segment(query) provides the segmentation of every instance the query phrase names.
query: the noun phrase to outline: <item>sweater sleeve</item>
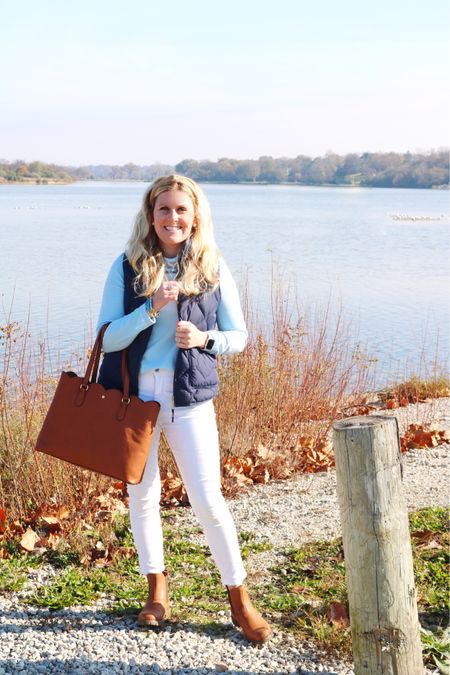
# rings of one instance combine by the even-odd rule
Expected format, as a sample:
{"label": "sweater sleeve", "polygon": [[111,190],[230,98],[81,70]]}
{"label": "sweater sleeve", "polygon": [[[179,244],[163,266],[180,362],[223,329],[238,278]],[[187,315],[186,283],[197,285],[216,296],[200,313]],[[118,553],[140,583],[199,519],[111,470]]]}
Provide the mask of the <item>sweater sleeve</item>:
{"label": "sweater sleeve", "polygon": [[217,312],[217,324],[218,330],[214,330],[208,331],[210,337],[214,339],[215,343],[212,349],[207,351],[212,354],[238,353],[244,349],[247,343],[248,335],[240,302],[238,290],[235,282],[228,267],[222,257],[220,260],[220,282],[221,298]]}
{"label": "sweater sleeve", "polygon": [[103,343],[103,351],[108,352],[118,351],[127,347],[141,331],[152,325],[156,321],[148,315],[145,306],[145,301],[135,310],[129,314],[125,315],[123,301],[124,294],[123,259],[123,253],[112,264],[105,283],[100,311],[97,326],[97,332],[104,323],[111,322],[104,334]]}

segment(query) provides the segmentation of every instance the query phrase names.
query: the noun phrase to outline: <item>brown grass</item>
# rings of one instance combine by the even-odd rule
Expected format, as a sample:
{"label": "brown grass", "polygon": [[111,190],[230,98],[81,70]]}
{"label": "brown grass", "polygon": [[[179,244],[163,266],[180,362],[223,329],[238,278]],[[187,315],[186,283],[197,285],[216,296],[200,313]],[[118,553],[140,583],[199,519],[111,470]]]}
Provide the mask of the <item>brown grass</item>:
{"label": "brown grass", "polygon": [[[351,347],[351,325],[339,310],[333,317],[329,303],[323,310],[301,309],[284,295],[274,282],[272,309],[268,311],[269,320],[260,318],[245,299],[244,303],[250,342],[243,353],[220,360],[220,394],[215,401],[223,458],[244,457],[261,450],[278,458],[293,471],[304,470],[305,437],[309,449],[323,446],[333,421],[342,416],[347,401],[358,401],[372,386],[373,377],[370,359]],[[103,494],[111,483],[110,479],[92,474],[33,451],[34,443],[52,397],[60,369],[50,367],[45,344],[34,347],[27,328],[10,321],[0,328],[0,455],[0,505],[6,512],[8,521],[19,519],[23,522],[42,504],[65,505],[81,519],[86,516],[93,495]],[[161,459],[162,468],[174,469],[172,458],[162,440]],[[86,354],[75,356],[72,367],[80,373],[85,368]]]}
{"label": "brown grass", "polygon": [[[36,348],[32,343],[27,324],[24,328],[14,321],[0,327],[0,346],[2,358],[0,365],[0,504],[5,509],[8,519],[25,519],[41,504],[65,504],[73,511],[88,502],[88,496],[94,490],[102,490],[110,483],[109,479],[95,475],[34,451],[34,444],[57,384],[58,374],[51,372],[47,350],[43,342]],[[77,357],[81,370],[85,363],[85,357]]]}
{"label": "brown grass", "polygon": [[289,446],[294,448],[302,436],[311,434],[319,440],[327,435],[333,420],[340,416],[340,409],[350,395],[357,399],[372,385],[370,361],[350,348],[350,323],[344,321],[342,310],[332,319],[330,303],[322,310],[306,309],[302,311],[287,297],[283,297],[281,288],[274,283],[270,324],[261,319],[245,304],[250,339],[245,351],[233,357],[221,359],[220,368],[221,389],[216,406],[223,454],[242,456],[260,445],[281,451]]}
{"label": "brown grass", "polygon": [[378,392],[379,399],[383,401],[393,400],[401,404],[402,402],[415,403],[437,398],[450,396],[449,381],[448,377],[442,373],[434,375],[427,379],[420,378],[414,375],[404,381],[397,383]]}

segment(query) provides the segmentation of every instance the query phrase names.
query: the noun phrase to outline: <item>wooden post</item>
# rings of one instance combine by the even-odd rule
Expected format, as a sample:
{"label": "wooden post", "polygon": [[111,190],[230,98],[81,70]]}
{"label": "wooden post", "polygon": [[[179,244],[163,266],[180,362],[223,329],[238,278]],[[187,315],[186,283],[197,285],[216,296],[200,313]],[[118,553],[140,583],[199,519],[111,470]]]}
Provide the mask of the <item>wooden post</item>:
{"label": "wooden post", "polygon": [[423,665],[407,511],[402,492],[402,470],[397,418],[386,416],[359,416],[338,421],[333,425],[338,497],[341,515],[355,675],[423,675]]}

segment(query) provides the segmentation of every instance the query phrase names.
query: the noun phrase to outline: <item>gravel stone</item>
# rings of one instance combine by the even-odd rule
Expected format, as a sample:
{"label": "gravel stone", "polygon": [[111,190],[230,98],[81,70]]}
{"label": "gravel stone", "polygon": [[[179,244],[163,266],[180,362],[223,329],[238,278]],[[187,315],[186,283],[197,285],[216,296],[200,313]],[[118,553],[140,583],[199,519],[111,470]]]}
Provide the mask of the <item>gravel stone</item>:
{"label": "gravel stone", "polygon": [[[0,595],[0,675],[23,673],[27,675],[66,673],[70,675],[108,675],[112,673],[168,675],[213,675],[219,671],[233,675],[311,675],[319,672],[325,675],[354,675],[352,664],[336,661],[321,653],[310,643],[299,644],[294,636],[277,630],[267,644],[257,647],[248,644],[241,633],[232,628],[221,636],[204,632],[194,633],[181,623],[168,625],[157,631],[137,629],[133,616],[115,617],[104,613],[111,601],[104,597],[89,607],[78,606],[54,612],[25,605],[23,600],[41,585],[51,583],[60,574],[47,565],[30,571],[27,585],[22,591]],[[254,533],[256,541],[269,541],[273,547],[270,551],[250,555],[247,564],[250,579],[264,577],[269,566],[280,562],[283,548],[311,541],[334,538],[341,534],[336,492],[335,471],[299,476],[289,481],[274,481],[266,485],[256,486],[236,499],[229,502],[238,530]],[[442,445],[432,449],[410,451],[403,458],[405,499],[410,510],[428,506],[446,506],[448,502],[448,460],[450,445]],[[441,399],[391,411],[380,410],[376,413],[397,416],[401,435],[412,422],[435,422],[440,429],[450,427],[450,399]],[[174,526],[194,527],[198,525],[190,509],[179,508],[171,520]],[[202,533],[192,533],[192,540],[205,543]],[[223,610],[218,618],[228,624],[229,612]],[[429,675],[438,671],[426,670]]]}

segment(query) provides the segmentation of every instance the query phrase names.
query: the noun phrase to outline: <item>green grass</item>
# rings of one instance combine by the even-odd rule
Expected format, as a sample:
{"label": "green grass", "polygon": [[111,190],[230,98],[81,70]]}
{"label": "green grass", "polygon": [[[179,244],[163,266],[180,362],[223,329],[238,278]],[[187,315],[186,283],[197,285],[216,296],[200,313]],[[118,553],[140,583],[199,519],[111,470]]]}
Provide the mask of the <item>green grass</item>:
{"label": "green grass", "polygon": [[417,511],[410,514],[409,519],[411,533],[419,532],[427,530],[434,532],[442,533],[448,531],[449,517],[449,509],[438,507],[429,507]]}
{"label": "green grass", "polygon": [[435,632],[421,628],[421,632],[423,655],[427,662],[432,664],[438,667],[440,673],[447,675],[450,671],[450,629],[448,626],[445,630],[439,629]]}
{"label": "green grass", "polygon": [[241,551],[242,557],[244,561],[248,559],[250,553],[260,553],[265,551],[272,550],[273,546],[268,541],[260,542],[256,542],[255,539],[256,538],[255,534],[250,532],[243,531],[239,533],[239,539],[241,546]]}
{"label": "green grass", "polygon": [[[249,578],[250,591],[255,603],[274,624],[297,635],[299,639],[314,640],[321,649],[351,658],[351,637],[349,628],[344,629],[331,625],[325,613],[330,602],[347,603],[344,557],[341,538],[327,542],[317,542],[279,552],[279,564],[269,570],[270,582]],[[113,565],[103,567],[87,566],[81,563],[79,554],[63,545],[42,555],[25,554],[12,542],[3,545],[11,557],[0,560],[0,592],[24,590],[29,570],[46,563],[54,568],[54,578],[23,599],[33,605],[55,609],[90,603],[105,595],[112,601],[109,611],[119,614],[136,613],[145,601],[147,593],[146,580],[139,573],[136,553],[130,557],[116,555]],[[410,515],[414,563],[424,654],[429,663],[443,662],[449,657],[448,610],[448,509],[428,507]],[[164,526],[165,553],[168,565],[173,621],[188,622],[194,630],[226,631],[228,627],[217,622],[218,612],[227,608],[226,595],[208,547],[191,540],[200,530]],[[133,545],[128,516],[120,515],[113,520],[110,537],[115,547]],[[243,556],[257,555],[272,548],[270,542],[257,542],[253,532],[241,532],[240,537]],[[94,545],[100,532],[91,530],[84,534]],[[170,522],[171,513],[167,514],[162,522]]]}
{"label": "green grass", "polygon": [[177,617],[177,621],[193,621],[202,624],[213,622],[217,616],[217,612],[223,609],[224,591],[217,569],[207,546],[197,544],[187,541],[189,530],[181,529],[170,529],[165,535],[165,553],[168,564],[168,568],[171,579],[171,598],[173,615]]}
{"label": "green grass", "polygon": [[[51,563],[55,570],[54,578],[23,599],[29,604],[55,610],[74,605],[90,604],[105,594],[114,601],[110,611],[120,614],[137,611],[146,599],[147,590],[146,579],[139,573],[136,553],[130,558],[117,556],[112,566],[98,567],[81,565],[78,553],[61,549],[49,550],[43,555],[13,553],[10,558],[0,561],[1,589],[7,591],[22,590],[27,579],[27,569],[31,566],[38,566],[44,562]],[[208,547],[189,541],[189,535],[198,531],[184,528],[164,528],[165,551],[171,582],[171,594],[172,612],[177,621],[192,620],[213,625],[217,612],[223,608],[225,593]],[[116,547],[133,545],[127,516],[120,516],[115,522]],[[95,542],[99,534],[94,530],[84,534]]]}
{"label": "green grass", "polygon": [[[258,591],[260,597],[271,611],[274,619],[279,621],[286,629],[295,631],[302,639],[314,639],[322,649],[351,657],[351,643],[350,628],[344,629],[331,625],[326,616],[326,609],[332,601],[347,604],[347,596],[345,580],[345,565],[341,538],[328,542],[318,542],[287,550],[281,564],[271,569],[275,582]],[[424,647],[426,642],[439,644],[439,655],[449,654],[448,633],[446,638],[443,630],[448,624],[449,609],[448,580],[449,549],[448,510],[441,508],[426,508],[410,515],[415,579],[418,598],[419,615],[422,624],[429,632],[423,633],[424,653],[430,662],[437,649]]]}
{"label": "green grass", "polygon": [[328,542],[317,542],[285,551],[284,558],[280,565],[270,569],[275,582],[267,585],[260,592],[266,607],[272,611],[273,619],[279,621],[284,628],[293,631],[304,639],[314,639],[323,650],[338,652],[344,656],[350,657],[350,629],[338,629],[326,619],[326,609],[331,602],[339,602],[346,603],[345,566],[341,539]]}
{"label": "green grass", "polygon": [[74,605],[83,605],[90,604],[99,597],[101,593],[106,592],[108,585],[108,576],[103,570],[95,569],[87,571],[76,567],[68,567],[59,575],[50,581],[44,586],[39,588],[31,595],[26,600],[28,604],[44,607],[55,610]]}
{"label": "green grass", "polygon": [[418,602],[421,621],[425,628],[436,626],[443,627],[448,626],[449,606],[449,579],[448,575],[450,535],[448,527],[449,511],[443,508],[427,508],[412,514],[410,518],[410,526],[413,547],[415,580],[418,593]]}
{"label": "green grass", "polygon": [[0,592],[10,592],[22,590],[27,581],[30,568],[41,566],[41,561],[36,556],[31,558],[16,552],[11,557],[5,560],[0,560]]}

